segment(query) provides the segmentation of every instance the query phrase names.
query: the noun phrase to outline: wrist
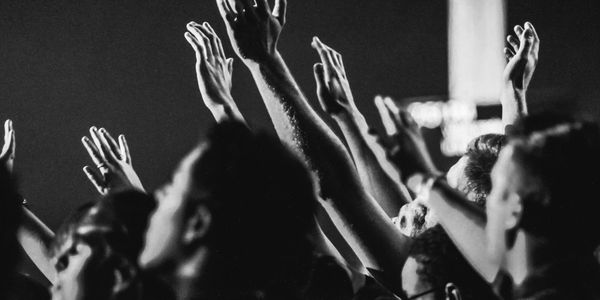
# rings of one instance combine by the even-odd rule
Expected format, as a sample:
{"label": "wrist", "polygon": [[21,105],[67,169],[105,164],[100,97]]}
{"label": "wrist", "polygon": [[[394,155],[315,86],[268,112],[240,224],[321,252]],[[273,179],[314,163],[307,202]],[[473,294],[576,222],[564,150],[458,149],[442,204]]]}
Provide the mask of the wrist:
{"label": "wrist", "polygon": [[254,59],[242,58],[242,62],[250,69],[255,69],[263,67],[272,67],[282,63],[283,59],[279,51],[275,49],[272,53],[267,53],[259,59]]}
{"label": "wrist", "polygon": [[205,91],[201,93],[204,100],[205,104],[209,109],[216,108],[220,106],[225,106],[233,104],[233,97],[229,91],[224,91],[216,90],[218,91],[209,92]]}
{"label": "wrist", "polygon": [[360,123],[359,120],[364,118],[357,110],[352,108],[341,106],[341,108],[338,112],[332,113],[330,114],[332,118],[338,122],[339,123]]}

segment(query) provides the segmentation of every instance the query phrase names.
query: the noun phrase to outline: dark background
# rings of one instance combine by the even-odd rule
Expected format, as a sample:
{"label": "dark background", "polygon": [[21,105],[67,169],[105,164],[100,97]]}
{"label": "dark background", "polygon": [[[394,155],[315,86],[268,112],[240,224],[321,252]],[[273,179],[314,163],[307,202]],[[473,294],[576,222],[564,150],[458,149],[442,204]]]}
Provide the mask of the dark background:
{"label": "dark background", "polygon": [[[149,191],[167,180],[179,159],[194,146],[203,132],[213,124],[212,117],[202,104],[196,84],[193,53],[183,37],[186,23],[192,20],[210,22],[225,41],[226,51],[232,55],[214,0],[177,1],[153,0],[93,1],[89,0],[67,1],[1,0],[0,5],[0,119],[13,119],[17,137],[17,169],[22,191],[35,213],[54,230],[69,212],[80,204],[96,199],[98,195],[80,169],[90,161],[79,141],[91,125],[104,126],[114,134],[125,133],[128,138],[135,168]],[[358,105],[371,123],[378,126],[372,99],[377,94],[391,95],[398,100],[408,97],[436,95],[443,97],[447,92],[447,31],[446,0],[289,0],[288,21],[280,45],[280,49],[300,84],[316,105],[311,65],[317,61],[317,56],[310,47],[311,36],[316,35],[342,53]],[[531,87],[530,110],[556,109],[598,116],[600,112],[600,91],[598,11],[593,1],[520,0],[507,2],[507,27],[529,20],[535,25],[542,40],[539,66]],[[246,118],[254,128],[272,129],[254,84],[243,65],[236,61],[233,94]],[[447,166],[451,161],[437,156],[440,165]],[[26,270],[34,270],[27,263]]]}

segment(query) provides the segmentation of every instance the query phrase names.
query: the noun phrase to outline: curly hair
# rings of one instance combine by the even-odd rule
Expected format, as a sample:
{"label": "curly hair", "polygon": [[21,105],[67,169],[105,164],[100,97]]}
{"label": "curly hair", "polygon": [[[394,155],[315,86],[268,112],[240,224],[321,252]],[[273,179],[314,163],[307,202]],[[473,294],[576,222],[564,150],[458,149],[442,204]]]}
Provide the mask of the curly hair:
{"label": "curly hair", "polygon": [[491,171],[496,162],[501,149],[507,144],[507,138],[505,135],[497,134],[486,134],[478,137],[471,141],[465,154],[468,159],[464,170],[467,181],[467,189],[475,195],[475,202],[481,206],[485,206],[486,199],[491,190]]}
{"label": "curly hair", "polygon": [[462,298],[475,300],[484,299],[497,299],[490,286],[471,266],[452,242],[440,225],[438,225],[426,231],[415,239],[409,255],[421,265],[416,274],[433,288],[438,288],[435,294],[436,299],[445,299],[444,288],[447,283],[452,283],[459,288]]}

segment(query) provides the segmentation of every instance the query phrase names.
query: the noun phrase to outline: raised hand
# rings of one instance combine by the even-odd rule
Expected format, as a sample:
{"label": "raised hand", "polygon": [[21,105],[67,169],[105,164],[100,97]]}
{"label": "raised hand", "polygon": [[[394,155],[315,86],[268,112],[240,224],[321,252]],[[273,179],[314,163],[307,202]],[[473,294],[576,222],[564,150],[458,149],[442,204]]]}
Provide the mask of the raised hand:
{"label": "raised hand", "polygon": [[144,191],[141,181],[132,166],[128,145],[124,135],[120,135],[118,139],[118,144],[112,136],[102,127],[99,131],[96,127],[90,127],[90,133],[91,139],[86,136],[82,138],[82,142],[95,165],[98,170],[94,171],[90,166],[86,166],[82,169],[91,182],[96,188],[100,194],[104,195],[113,190],[132,188]]}
{"label": "raised hand", "polygon": [[510,35],[506,38],[510,46],[505,48],[504,52],[508,62],[503,75],[505,82],[511,82],[516,90],[524,93],[527,89],[530,83],[538,61],[540,40],[535,29],[531,23],[525,22],[524,28],[518,25],[513,28],[516,36]]}
{"label": "raised hand", "polygon": [[314,65],[314,73],[317,86],[317,92],[320,103],[323,109],[330,114],[335,115],[342,113],[351,113],[357,110],[347,77],[341,55],[330,47],[321,42],[319,38],[315,37],[313,39],[312,46],[319,54],[321,62]]}
{"label": "raised hand", "polygon": [[209,23],[206,22],[201,25],[191,21],[187,26],[188,31],[184,36],[195,52],[196,56],[196,70],[199,88],[206,105],[210,107],[221,105],[227,105],[232,102],[231,97],[232,78],[233,58],[226,58],[221,41],[212,28]]}
{"label": "raised hand", "polygon": [[391,118],[392,124],[385,125],[391,138],[391,143],[383,145],[387,150],[389,159],[399,170],[402,175],[404,181],[417,173],[423,173],[427,175],[436,176],[440,174],[433,163],[418,125],[406,110],[398,108],[391,98],[386,98],[381,101],[375,101],[378,107],[378,111],[388,115],[382,115],[382,119],[386,124]]}
{"label": "raised hand", "polygon": [[5,164],[10,173],[13,171],[15,155],[15,147],[16,149],[15,141],[16,143],[15,136],[15,132],[13,128],[13,122],[9,119],[5,121],[4,128],[4,144],[2,150],[0,154],[0,163]]}
{"label": "raised hand", "polygon": [[277,45],[281,31],[285,23],[287,0],[276,0],[274,9],[271,11],[267,0],[216,0],[220,13],[226,24],[228,35],[234,49],[239,57],[243,59],[245,63],[251,62],[260,63],[265,61],[277,55]]}

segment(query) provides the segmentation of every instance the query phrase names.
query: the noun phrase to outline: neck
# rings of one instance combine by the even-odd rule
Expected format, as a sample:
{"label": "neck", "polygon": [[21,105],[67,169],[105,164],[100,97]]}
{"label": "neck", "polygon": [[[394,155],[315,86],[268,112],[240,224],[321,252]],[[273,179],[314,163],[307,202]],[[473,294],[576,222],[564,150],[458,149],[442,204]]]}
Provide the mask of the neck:
{"label": "neck", "polygon": [[176,269],[175,283],[177,298],[179,300],[219,299],[234,299],[240,291],[231,286],[232,282],[240,274],[241,270],[233,270],[229,267],[225,258],[220,256],[208,248],[204,247],[199,249],[191,255],[182,260]]}
{"label": "neck", "polygon": [[175,272],[175,282],[177,297],[178,300],[195,300],[207,297],[207,295],[213,294],[211,284],[207,282],[209,277],[205,275],[210,273],[209,269],[211,264],[211,252],[205,247],[199,249],[191,255],[183,259],[177,266]]}
{"label": "neck", "polygon": [[523,231],[518,231],[513,247],[509,250],[505,264],[505,268],[511,276],[515,285],[521,285],[526,278],[538,270],[546,267],[552,263],[554,255],[552,255],[551,247],[548,247],[548,244],[541,240],[533,237]]}

